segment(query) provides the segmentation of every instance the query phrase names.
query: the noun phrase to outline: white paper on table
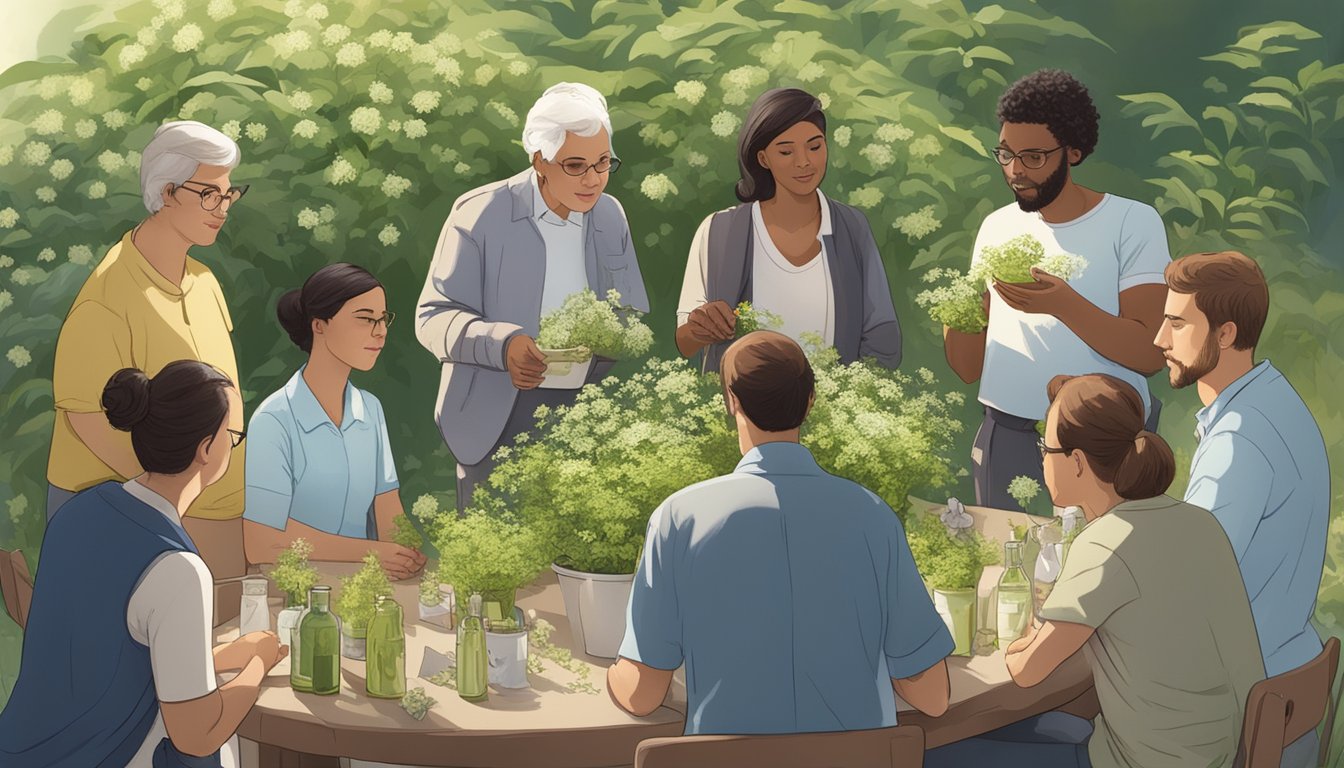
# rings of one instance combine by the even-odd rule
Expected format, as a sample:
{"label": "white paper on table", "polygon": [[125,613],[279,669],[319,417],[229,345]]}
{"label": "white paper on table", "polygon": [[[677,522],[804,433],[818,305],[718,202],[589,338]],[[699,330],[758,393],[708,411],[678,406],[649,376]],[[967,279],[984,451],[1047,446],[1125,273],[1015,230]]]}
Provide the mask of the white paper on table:
{"label": "white paper on table", "polygon": [[440,653],[432,648],[426,647],[418,675],[419,678],[427,680],[440,673],[456,667],[455,654],[451,656]]}

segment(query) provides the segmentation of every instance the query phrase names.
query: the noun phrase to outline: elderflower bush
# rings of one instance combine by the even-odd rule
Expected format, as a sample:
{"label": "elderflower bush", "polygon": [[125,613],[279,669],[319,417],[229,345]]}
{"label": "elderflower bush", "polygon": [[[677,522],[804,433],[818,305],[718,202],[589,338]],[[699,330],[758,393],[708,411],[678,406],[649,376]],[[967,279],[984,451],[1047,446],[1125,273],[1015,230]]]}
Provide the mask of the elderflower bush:
{"label": "elderflower bush", "polygon": [[614,359],[638,358],[647,353],[653,342],[653,332],[642,321],[639,311],[622,305],[620,294],[614,290],[608,291],[606,300],[599,300],[593,291],[585,290],[568,297],[561,307],[542,316],[536,343],[540,349],[556,350],[583,347],[596,356]]}

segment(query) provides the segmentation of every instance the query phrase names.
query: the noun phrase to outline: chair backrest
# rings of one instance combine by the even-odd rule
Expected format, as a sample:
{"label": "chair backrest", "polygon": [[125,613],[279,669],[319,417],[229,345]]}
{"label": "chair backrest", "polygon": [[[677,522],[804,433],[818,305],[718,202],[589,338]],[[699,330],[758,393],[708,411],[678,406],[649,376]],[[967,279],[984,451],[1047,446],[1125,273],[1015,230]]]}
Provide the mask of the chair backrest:
{"label": "chair backrest", "polygon": [[642,741],[636,749],[635,768],[735,768],[746,765],[768,765],[774,768],[923,768],[924,734],[919,726],[907,725],[873,730],[796,734],[739,736],[715,735],[656,738]]}
{"label": "chair backrest", "polygon": [[1338,638],[1332,637],[1327,640],[1321,653],[1311,661],[1298,668],[1257,683],[1249,693],[1239,753],[1244,768],[1279,768],[1283,749],[1315,728],[1325,719],[1329,727],[1333,718],[1332,687],[1339,663],[1340,643]]}
{"label": "chair backrest", "polygon": [[25,629],[33,594],[33,582],[25,558],[20,550],[10,551],[0,549],[0,587],[6,612],[18,624],[21,629]]}

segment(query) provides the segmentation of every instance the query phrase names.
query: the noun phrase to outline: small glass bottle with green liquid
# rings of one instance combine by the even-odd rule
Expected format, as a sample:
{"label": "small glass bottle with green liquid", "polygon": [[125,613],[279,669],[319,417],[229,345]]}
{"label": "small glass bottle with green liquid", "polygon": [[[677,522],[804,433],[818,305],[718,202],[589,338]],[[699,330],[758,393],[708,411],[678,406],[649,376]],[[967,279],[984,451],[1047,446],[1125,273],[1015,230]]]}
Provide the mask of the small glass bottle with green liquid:
{"label": "small glass bottle with green liquid", "polygon": [[999,649],[1006,650],[1010,644],[1024,635],[1032,614],[1032,583],[1023,565],[1024,541],[1010,541],[1005,544],[1005,570],[998,583],[997,596],[997,624]]}
{"label": "small glass bottle with green liquid", "polygon": [[465,700],[474,702],[485,701],[488,697],[488,660],[484,627],[482,620],[482,596],[474,593],[469,600],[469,614],[460,621],[457,631],[456,663],[457,667],[457,686],[460,697]]}
{"label": "small glass bottle with green liquid", "polygon": [[333,695],[340,691],[340,627],[337,618],[330,611],[330,586],[315,586],[310,593],[310,605],[299,625],[300,657],[298,663],[291,666],[291,686],[294,690],[322,695]]}
{"label": "small glass bottle with green liquid", "polygon": [[366,691],[371,697],[400,699],[406,692],[405,657],[405,640],[401,607],[396,601],[380,594],[377,598],[375,614],[368,628],[366,660]]}

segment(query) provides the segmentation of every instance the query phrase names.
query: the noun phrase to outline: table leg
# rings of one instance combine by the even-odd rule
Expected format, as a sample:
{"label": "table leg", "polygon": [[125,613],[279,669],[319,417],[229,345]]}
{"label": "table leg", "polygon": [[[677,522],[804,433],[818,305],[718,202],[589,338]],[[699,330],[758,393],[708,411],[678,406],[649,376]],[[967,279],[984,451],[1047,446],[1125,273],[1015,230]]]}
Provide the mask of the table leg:
{"label": "table leg", "polygon": [[271,745],[265,744],[258,744],[258,768],[340,768],[340,758],[336,757],[313,755],[295,752]]}

